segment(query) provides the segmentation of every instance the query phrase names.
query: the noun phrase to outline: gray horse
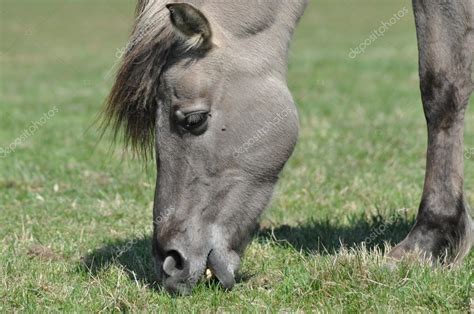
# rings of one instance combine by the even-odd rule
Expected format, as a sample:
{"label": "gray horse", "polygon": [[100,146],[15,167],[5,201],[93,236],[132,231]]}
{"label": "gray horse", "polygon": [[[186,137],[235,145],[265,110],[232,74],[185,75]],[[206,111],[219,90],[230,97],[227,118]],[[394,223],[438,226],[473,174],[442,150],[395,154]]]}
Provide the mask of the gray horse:
{"label": "gray horse", "polygon": [[[189,293],[208,267],[225,288],[231,288],[244,250],[257,226],[259,217],[269,202],[280,172],[292,153],[298,136],[298,118],[296,109],[286,81],[288,52],[293,32],[309,0],[240,0],[192,0],[186,1],[138,0],[135,25],[113,88],[105,108],[105,125],[110,125],[138,154],[147,157],[155,150],[158,169],[154,209],[153,255],[160,283],[171,293]],[[474,0],[413,0],[419,44],[421,90],[429,133],[425,188],[415,225],[405,240],[393,249],[389,256],[398,260],[411,252],[435,260],[459,261],[471,250],[473,235],[473,226],[463,192],[463,132],[464,116],[473,88],[471,66],[474,55]]]}

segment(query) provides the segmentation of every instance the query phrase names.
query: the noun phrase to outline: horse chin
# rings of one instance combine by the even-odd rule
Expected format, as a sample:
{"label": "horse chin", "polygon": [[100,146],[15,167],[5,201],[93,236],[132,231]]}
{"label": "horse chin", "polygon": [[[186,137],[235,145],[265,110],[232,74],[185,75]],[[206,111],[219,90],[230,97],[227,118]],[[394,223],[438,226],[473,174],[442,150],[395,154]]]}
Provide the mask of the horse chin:
{"label": "horse chin", "polygon": [[235,274],[240,266],[240,257],[235,251],[222,249],[214,249],[209,253],[208,262],[208,267],[221,284],[225,289],[232,289],[236,282],[235,279]]}
{"label": "horse chin", "polygon": [[204,263],[203,265],[193,271],[189,274],[185,276],[181,277],[171,277],[167,275],[161,268],[158,272],[158,282],[166,291],[172,295],[179,296],[186,296],[190,295],[195,287],[199,281],[203,277],[206,270],[206,264]]}

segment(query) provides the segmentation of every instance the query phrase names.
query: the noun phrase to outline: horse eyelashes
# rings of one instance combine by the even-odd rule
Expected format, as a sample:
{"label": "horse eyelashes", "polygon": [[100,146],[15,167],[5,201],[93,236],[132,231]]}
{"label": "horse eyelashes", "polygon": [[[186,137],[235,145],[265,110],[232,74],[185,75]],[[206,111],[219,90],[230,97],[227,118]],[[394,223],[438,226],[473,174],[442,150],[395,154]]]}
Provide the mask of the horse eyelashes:
{"label": "horse eyelashes", "polygon": [[192,114],[187,117],[187,124],[190,125],[194,125],[198,124],[202,122],[206,119],[207,115],[202,113],[198,113],[200,114]]}
{"label": "horse eyelashes", "polygon": [[204,111],[194,112],[186,114],[186,115],[179,110],[176,113],[176,119],[178,124],[183,128],[195,135],[199,135],[205,132],[207,128],[207,122],[209,113]]}

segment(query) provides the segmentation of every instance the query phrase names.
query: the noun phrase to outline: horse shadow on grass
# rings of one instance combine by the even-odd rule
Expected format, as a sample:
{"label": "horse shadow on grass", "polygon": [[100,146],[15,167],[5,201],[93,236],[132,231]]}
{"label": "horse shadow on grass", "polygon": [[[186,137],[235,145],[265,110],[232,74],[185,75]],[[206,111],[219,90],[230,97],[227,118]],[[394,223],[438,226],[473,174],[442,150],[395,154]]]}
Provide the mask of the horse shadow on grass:
{"label": "horse shadow on grass", "polygon": [[[313,220],[304,224],[295,226],[284,225],[271,228],[262,228],[256,233],[255,241],[262,243],[271,243],[277,246],[289,247],[308,255],[318,254],[323,255],[331,255],[336,253],[343,247],[348,249],[360,247],[363,243],[368,250],[376,248],[382,248],[386,243],[393,245],[401,241],[409,231],[414,221],[404,216],[397,214],[387,218],[382,215],[377,215],[369,217],[362,215],[352,217],[345,223],[335,222],[329,219]],[[135,238],[116,240],[110,242],[83,257],[77,270],[88,275],[96,276],[113,266],[117,266],[123,269],[132,280],[160,291],[162,290],[157,284],[151,254],[151,235],[145,235]],[[241,274],[237,281],[245,281],[253,275]]]}
{"label": "horse shadow on grass", "polygon": [[359,215],[350,217],[347,222],[343,223],[328,219],[318,220],[314,220],[295,226],[282,225],[275,228],[264,228],[259,231],[257,239],[259,241],[266,242],[271,241],[280,246],[291,247],[298,251],[308,255],[330,255],[335,254],[341,249],[359,248],[363,245],[368,251],[378,248],[383,248],[385,244],[392,246],[400,242],[406,236],[414,222],[413,219],[409,219],[406,215],[397,214],[387,217],[379,214],[368,217],[365,215]]}
{"label": "horse shadow on grass", "polygon": [[77,269],[78,272],[94,277],[99,275],[114,266],[122,268],[130,278],[130,279],[155,289],[160,289],[156,284],[155,270],[152,262],[151,247],[151,235],[144,235],[138,237],[126,239],[113,240],[101,247],[96,249],[82,257]]}

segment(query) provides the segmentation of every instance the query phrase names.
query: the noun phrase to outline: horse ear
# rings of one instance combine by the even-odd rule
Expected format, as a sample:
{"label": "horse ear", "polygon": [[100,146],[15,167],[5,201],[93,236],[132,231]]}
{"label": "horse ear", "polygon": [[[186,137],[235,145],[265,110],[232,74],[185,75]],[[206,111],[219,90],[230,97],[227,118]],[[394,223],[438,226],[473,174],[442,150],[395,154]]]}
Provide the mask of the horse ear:
{"label": "horse ear", "polygon": [[207,49],[212,47],[212,32],[209,21],[202,12],[190,4],[184,3],[174,3],[166,5],[167,8],[170,12],[170,16],[172,24],[177,32],[185,39],[189,48],[202,48]]}

